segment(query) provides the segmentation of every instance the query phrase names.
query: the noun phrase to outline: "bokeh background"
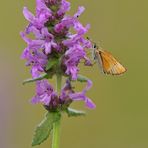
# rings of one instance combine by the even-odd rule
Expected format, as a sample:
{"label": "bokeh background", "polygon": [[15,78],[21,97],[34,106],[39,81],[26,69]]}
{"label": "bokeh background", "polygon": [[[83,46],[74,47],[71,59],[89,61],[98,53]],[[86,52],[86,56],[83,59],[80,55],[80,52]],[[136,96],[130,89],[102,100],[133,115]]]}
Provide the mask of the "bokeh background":
{"label": "bokeh background", "polygon": [[[72,5],[71,14],[74,13],[79,5],[84,5],[87,9],[80,19],[84,24],[89,23],[91,24],[91,29],[88,34],[92,39],[101,44],[103,48],[107,49],[111,52],[127,67],[128,71],[124,75],[116,77],[103,75],[99,73],[97,65],[94,66],[93,69],[89,68],[82,69],[81,72],[90,78],[91,78],[94,84],[92,89],[88,92],[88,96],[93,99],[97,106],[97,109],[91,111],[85,108],[83,103],[74,103],[73,106],[78,109],[83,109],[87,111],[87,116],[80,118],[69,118],[65,115],[62,120],[61,141],[61,148],[129,148],[148,148],[148,93],[147,89],[148,83],[148,18],[148,0],[99,0],[71,0]],[[0,77],[0,148],[31,148],[31,142],[34,128],[41,120],[45,111],[40,104],[34,106],[29,103],[29,99],[34,95],[34,84],[31,84],[23,86],[22,81],[30,76],[29,71],[24,65],[25,61],[20,60],[20,56],[26,45],[20,37],[19,32],[24,29],[27,23],[22,14],[22,10],[23,6],[28,6],[33,12],[35,7],[35,0],[19,0],[7,1],[1,0],[0,9]],[[51,139],[48,139],[45,143],[36,148],[50,148]]]}

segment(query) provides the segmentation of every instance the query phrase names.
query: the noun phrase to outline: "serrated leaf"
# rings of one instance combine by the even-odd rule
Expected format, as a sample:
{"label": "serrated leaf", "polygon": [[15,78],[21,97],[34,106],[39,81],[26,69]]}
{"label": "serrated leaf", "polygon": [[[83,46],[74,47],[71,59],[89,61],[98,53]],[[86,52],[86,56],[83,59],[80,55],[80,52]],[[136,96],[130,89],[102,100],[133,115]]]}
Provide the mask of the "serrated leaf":
{"label": "serrated leaf", "polygon": [[50,78],[50,75],[46,73],[43,74],[36,78],[30,78],[23,81],[23,85],[25,85],[25,84],[33,82],[44,79],[46,78],[46,79]]}
{"label": "serrated leaf", "polygon": [[59,119],[60,121],[61,115],[59,112],[48,112],[45,117],[40,124],[36,127],[32,143],[32,146],[40,145],[42,143],[48,138],[53,128],[53,123],[57,122]]}
{"label": "serrated leaf", "polygon": [[68,117],[74,117],[81,116],[85,116],[87,114],[83,111],[81,111],[70,108],[67,108],[66,113],[67,111]]}
{"label": "serrated leaf", "polygon": [[82,75],[78,75],[78,76],[77,80],[81,82],[87,82],[89,79],[86,77]]}
{"label": "serrated leaf", "polygon": [[58,59],[54,58],[52,59],[50,59],[47,64],[46,69],[47,71],[51,69],[53,66],[57,65],[58,61],[59,63]]}

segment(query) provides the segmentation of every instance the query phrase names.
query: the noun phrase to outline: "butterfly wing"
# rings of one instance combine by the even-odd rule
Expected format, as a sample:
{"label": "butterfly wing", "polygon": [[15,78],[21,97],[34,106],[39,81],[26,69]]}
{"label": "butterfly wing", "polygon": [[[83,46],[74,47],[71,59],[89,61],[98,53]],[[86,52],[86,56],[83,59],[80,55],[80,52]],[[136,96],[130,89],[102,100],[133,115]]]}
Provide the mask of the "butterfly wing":
{"label": "butterfly wing", "polygon": [[116,60],[112,55],[112,54],[107,51],[99,50],[95,53],[97,54],[97,58],[99,63],[100,66],[101,64],[101,67],[104,73],[107,74],[115,75],[119,75],[125,72],[126,71],[125,67]]}

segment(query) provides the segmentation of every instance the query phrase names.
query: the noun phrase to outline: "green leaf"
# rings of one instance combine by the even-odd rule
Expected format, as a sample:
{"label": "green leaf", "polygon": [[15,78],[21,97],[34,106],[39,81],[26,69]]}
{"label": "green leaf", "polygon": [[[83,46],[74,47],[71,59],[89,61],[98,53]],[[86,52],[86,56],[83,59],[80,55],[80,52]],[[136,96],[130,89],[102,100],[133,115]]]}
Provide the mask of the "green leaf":
{"label": "green leaf", "polygon": [[59,112],[48,112],[45,117],[40,124],[36,127],[32,143],[32,146],[40,145],[42,143],[48,138],[53,128],[53,123],[57,122],[59,119],[60,121],[61,115]]}
{"label": "green leaf", "polygon": [[81,82],[86,82],[90,79],[82,75],[78,75],[78,76],[77,80]]}
{"label": "green leaf", "polygon": [[51,59],[50,58],[47,64],[46,68],[47,72],[49,70],[54,66],[57,65],[58,61],[59,63],[58,59],[54,58]]}
{"label": "green leaf", "polygon": [[67,111],[68,117],[74,117],[81,116],[85,116],[87,114],[83,111],[81,111],[70,108],[67,108],[66,113]]}
{"label": "green leaf", "polygon": [[23,81],[23,85],[25,85],[25,84],[33,82],[47,78],[45,79],[47,79],[51,77],[49,74],[45,73],[41,75],[37,78],[30,78]]}

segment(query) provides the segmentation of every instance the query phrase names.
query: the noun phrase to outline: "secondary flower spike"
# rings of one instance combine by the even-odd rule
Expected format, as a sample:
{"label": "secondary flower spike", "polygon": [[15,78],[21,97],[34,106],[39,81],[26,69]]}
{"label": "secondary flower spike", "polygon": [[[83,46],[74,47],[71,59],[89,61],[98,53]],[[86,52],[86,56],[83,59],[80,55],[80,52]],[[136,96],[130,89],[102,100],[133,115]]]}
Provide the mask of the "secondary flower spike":
{"label": "secondary flower spike", "polygon": [[58,95],[54,90],[52,86],[49,84],[47,80],[44,80],[37,82],[36,90],[36,94],[35,97],[32,98],[32,104],[41,103],[46,106],[46,108],[52,109],[61,108],[66,105],[67,108],[73,101],[84,101],[87,107],[90,108],[95,108],[95,104],[85,95],[88,90],[92,87],[92,83],[89,79],[87,82],[87,85],[85,89],[81,92],[78,92],[78,93],[73,90],[70,80],[67,80],[65,86],[62,88],[59,97]]}
{"label": "secondary flower spike", "polygon": [[[96,107],[89,97],[86,96],[87,91],[92,87],[92,81],[86,77],[79,74],[79,65],[81,62],[85,66],[92,66],[91,60],[87,56],[88,51],[92,50],[92,45],[90,41],[84,37],[90,28],[90,24],[82,25],[79,20],[80,15],[84,12],[85,8],[82,6],[78,7],[77,12],[71,16],[66,14],[70,9],[70,2],[63,0],[36,0],[36,11],[34,15],[27,7],[24,7],[23,12],[24,16],[29,23],[26,27],[25,30],[20,33],[22,39],[26,42],[27,46],[24,50],[22,54],[21,58],[26,60],[26,66],[29,66],[32,77],[31,79],[27,79],[24,83],[35,82],[36,86],[36,92],[34,96],[31,100],[32,104],[36,104],[41,103],[48,112],[44,120],[39,125],[36,129],[34,137],[32,144],[33,146],[41,144],[45,140],[47,139],[51,131],[53,130],[53,137],[59,135],[54,133],[55,127],[60,120],[62,112],[66,112],[70,116],[75,116],[84,115],[84,112],[77,111],[69,108],[72,102],[77,101],[84,101],[86,107],[93,109]],[[86,83],[86,86],[80,91],[76,92],[74,84],[77,81]],[[49,80],[56,76],[56,88],[51,84]],[[59,138],[55,137],[52,142],[53,144],[52,148],[58,148],[55,139],[57,140]],[[63,87],[62,85],[62,77],[65,82]]]}

